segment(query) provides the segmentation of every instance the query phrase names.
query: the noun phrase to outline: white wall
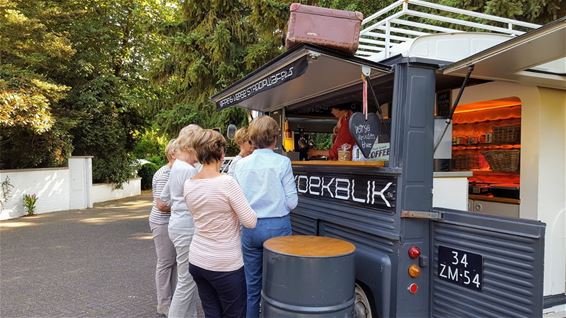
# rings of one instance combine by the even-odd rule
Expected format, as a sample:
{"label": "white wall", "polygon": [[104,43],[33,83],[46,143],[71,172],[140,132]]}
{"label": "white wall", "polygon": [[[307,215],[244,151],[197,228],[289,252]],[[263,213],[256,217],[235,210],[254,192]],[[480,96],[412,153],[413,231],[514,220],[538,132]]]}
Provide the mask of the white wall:
{"label": "white wall", "polygon": [[10,196],[0,212],[0,219],[7,219],[21,216],[26,214],[23,204],[23,194],[36,194],[38,198],[36,205],[36,213],[38,214],[62,210],[68,210],[70,207],[70,195],[69,191],[70,183],[70,174],[68,168],[46,168],[42,169],[30,169],[4,170],[0,171],[0,183],[8,178],[13,186]]}
{"label": "white wall", "polygon": [[0,170],[0,183],[8,178],[13,187],[8,200],[0,209],[0,220],[14,218],[24,215],[26,212],[23,206],[23,194],[36,194],[38,198],[36,205],[36,214],[74,209],[82,209],[92,207],[94,202],[108,201],[141,194],[141,178],[133,179],[123,185],[123,189],[114,189],[112,184],[92,184],[92,157],[88,156],[69,158],[68,167],[56,168],[28,169]]}
{"label": "white wall", "polygon": [[70,200],[70,209],[79,209],[90,208],[94,205],[91,198],[92,188],[92,161],[90,156],[83,157],[70,157],[68,164],[70,172],[70,191],[71,195]]}
{"label": "white wall", "polygon": [[134,179],[130,179],[130,181],[122,185],[122,189],[114,189],[113,184],[93,184],[91,193],[92,203],[102,202],[119,199],[132,196],[141,195],[141,178],[136,178]]}
{"label": "white wall", "polygon": [[541,104],[538,114],[540,136],[539,145],[540,156],[539,169],[539,190],[538,213],[539,218],[547,224],[546,237],[546,252],[545,259],[548,270],[553,276],[548,278],[548,288],[550,294],[565,294],[566,276],[566,220],[566,197],[564,193],[566,186],[564,178],[566,174],[566,140],[565,136],[566,126],[565,114],[566,110],[566,92],[550,89],[540,89],[541,95]]}
{"label": "white wall", "polygon": [[[566,92],[562,91],[502,82],[491,82],[484,84],[467,87],[464,92],[460,104],[510,97],[518,97],[522,101],[521,136],[521,151],[520,218],[538,220],[546,223],[545,246],[544,295],[562,294],[566,292],[566,179]],[[453,90],[453,99],[458,91]]]}

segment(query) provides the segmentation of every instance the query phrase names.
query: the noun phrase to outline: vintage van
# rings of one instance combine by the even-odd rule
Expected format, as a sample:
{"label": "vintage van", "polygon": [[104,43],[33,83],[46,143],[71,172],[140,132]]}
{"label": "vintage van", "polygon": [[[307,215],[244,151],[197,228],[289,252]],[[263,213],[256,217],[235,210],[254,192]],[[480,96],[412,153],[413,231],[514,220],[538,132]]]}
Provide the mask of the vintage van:
{"label": "vintage van", "polygon": [[[515,37],[497,40],[491,35],[486,36],[482,50],[476,49],[456,60],[442,58],[442,49],[431,55],[412,54],[410,49],[388,56],[368,55],[352,56],[320,47],[302,45],[286,52],[212,97],[218,108],[241,107],[272,116],[293,135],[331,132],[335,122],[329,114],[328,108],[337,104],[362,104],[362,73],[367,76],[369,87],[369,113],[381,112],[380,133],[375,143],[387,151],[375,156],[375,160],[350,161],[298,160],[297,154],[284,145],[282,136],[278,151],[291,157],[299,196],[299,205],[292,213],[293,233],[327,236],[345,239],[356,245],[356,288],[355,313],[357,317],[542,317],[544,308],[564,305],[564,276],[566,177],[566,73],[561,63],[566,61],[566,19],[562,19]],[[521,122],[526,126],[520,134],[535,130],[534,135],[521,136],[521,192],[520,212],[513,217],[451,209],[433,205],[434,147],[435,114],[439,111],[439,94],[448,91],[450,99],[465,104],[518,96],[523,103]],[[434,197],[463,195],[464,201],[468,201],[468,192],[461,194],[448,190],[434,192]],[[433,47],[451,46],[445,33],[442,41],[423,43]],[[553,140],[548,140],[539,133],[548,132]],[[551,159],[538,151],[550,151]],[[457,35],[455,43],[461,43],[461,35]]]}

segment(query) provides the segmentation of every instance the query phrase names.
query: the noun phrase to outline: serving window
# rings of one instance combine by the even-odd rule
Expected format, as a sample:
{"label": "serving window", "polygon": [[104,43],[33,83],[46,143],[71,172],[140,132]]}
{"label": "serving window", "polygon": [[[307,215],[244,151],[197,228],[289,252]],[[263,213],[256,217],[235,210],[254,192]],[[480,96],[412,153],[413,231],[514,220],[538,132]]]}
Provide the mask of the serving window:
{"label": "serving window", "polygon": [[[302,44],[287,51],[212,97],[218,108],[239,107],[269,115],[278,120],[282,130],[276,149],[296,162],[315,162],[329,165],[337,163],[355,165],[361,162],[381,162],[374,165],[386,165],[389,160],[389,123],[392,102],[394,69],[389,65],[378,63],[325,48]],[[338,131],[349,125],[349,121],[337,119],[337,113],[330,110],[336,106],[351,106],[353,125],[352,134],[356,135],[356,143],[344,137],[347,133]]]}
{"label": "serving window", "polygon": [[[274,118],[280,123],[281,132],[278,150],[292,160],[295,165],[361,166],[383,167],[388,165],[390,150],[393,75],[382,78],[372,80],[367,93],[367,107],[365,111],[363,105],[363,92],[361,84],[343,91],[339,94],[335,94],[269,113]],[[370,91],[372,87],[374,94]]]}

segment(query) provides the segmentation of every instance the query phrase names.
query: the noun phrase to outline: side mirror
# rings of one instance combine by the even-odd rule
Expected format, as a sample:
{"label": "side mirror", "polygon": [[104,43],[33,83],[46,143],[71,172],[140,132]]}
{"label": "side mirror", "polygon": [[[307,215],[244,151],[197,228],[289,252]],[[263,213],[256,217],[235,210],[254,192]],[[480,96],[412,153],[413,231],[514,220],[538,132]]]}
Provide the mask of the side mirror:
{"label": "side mirror", "polygon": [[235,134],[237,130],[237,126],[233,124],[229,124],[227,128],[226,135],[230,140],[233,140],[235,136]]}

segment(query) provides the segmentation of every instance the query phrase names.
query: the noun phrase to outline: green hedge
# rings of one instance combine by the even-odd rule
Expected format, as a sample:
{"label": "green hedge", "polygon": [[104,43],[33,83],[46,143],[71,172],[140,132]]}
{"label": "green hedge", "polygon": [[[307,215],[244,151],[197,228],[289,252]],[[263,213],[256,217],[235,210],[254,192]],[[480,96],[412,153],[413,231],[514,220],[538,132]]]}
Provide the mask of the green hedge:
{"label": "green hedge", "polygon": [[138,175],[142,178],[141,181],[141,189],[144,190],[148,190],[152,188],[152,180],[155,173],[159,168],[159,166],[151,162],[143,165],[138,171]]}

